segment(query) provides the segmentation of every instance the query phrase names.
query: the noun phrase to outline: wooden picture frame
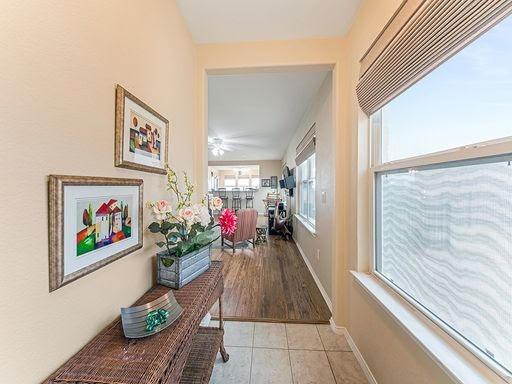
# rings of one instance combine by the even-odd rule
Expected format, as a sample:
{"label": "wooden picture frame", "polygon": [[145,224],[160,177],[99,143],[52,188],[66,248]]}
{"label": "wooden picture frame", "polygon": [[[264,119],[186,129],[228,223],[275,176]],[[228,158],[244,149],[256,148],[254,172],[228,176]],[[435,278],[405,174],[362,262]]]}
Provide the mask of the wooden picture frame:
{"label": "wooden picture frame", "polygon": [[152,108],[119,85],[116,85],[115,137],[115,166],[135,170],[153,173],[166,174],[165,166],[168,162],[169,150],[169,121]]}
{"label": "wooden picture frame", "polygon": [[143,247],[143,180],[100,177],[57,175],[50,175],[48,185],[49,217],[49,288],[51,292],[112,262]]}

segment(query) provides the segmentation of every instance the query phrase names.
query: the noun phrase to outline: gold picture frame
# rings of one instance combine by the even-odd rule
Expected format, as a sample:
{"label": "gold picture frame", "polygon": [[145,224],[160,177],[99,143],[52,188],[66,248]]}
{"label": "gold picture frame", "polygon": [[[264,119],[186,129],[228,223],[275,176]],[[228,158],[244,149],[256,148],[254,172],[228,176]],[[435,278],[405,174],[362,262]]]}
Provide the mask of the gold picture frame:
{"label": "gold picture frame", "polygon": [[57,175],[50,175],[48,184],[49,208],[49,288],[51,292],[120,258],[143,247],[143,180],[100,177]]}
{"label": "gold picture frame", "polygon": [[169,121],[156,111],[118,84],[116,90],[115,135],[115,166],[135,170],[153,173],[166,174],[165,166],[168,162],[169,150]]}

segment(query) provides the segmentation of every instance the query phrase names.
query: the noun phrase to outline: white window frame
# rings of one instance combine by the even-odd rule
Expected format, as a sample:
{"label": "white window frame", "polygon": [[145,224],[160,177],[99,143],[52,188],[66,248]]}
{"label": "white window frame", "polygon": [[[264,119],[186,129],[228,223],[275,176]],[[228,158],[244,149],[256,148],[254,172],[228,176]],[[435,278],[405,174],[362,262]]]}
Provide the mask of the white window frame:
{"label": "white window frame", "polygon": [[[233,188],[236,188],[238,184],[237,176],[235,175],[225,175],[223,181],[223,188],[227,188],[225,189],[230,190]],[[234,181],[234,185],[227,186],[226,184],[226,180],[232,180]]]}
{"label": "white window frame", "polygon": [[[251,175],[237,175],[236,182],[237,187],[238,187],[242,189],[247,188],[251,188],[251,182],[252,178]],[[248,184],[249,185],[244,186],[240,185],[240,183],[241,179],[246,180],[247,180]]]}
{"label": "white window frame", "polygon": [[[315,156],[315,165],[316,163],[316,154],[314,153],[305,160],[305,161],[298,166],[299,170],[299,178],[298,189],[298,214],[300,218],[304,223],[314,233],[316,229],[316,194],[309,196],[309,190],[310,192],[309,183],[315,183],[315,191],[316,189],[316,170],[315,172],[315,176],[311,178],[311,164],[310,160]],[[315,217],[311,218],[308,213],[304,214],[302,211],[302,184],[308,184],[307,192],[308,196],[306,198],[308,202],[308,208],[312,201],[315,206]],[[303,180],[303,176],[302,173],[303,169],[302,167],[305,163],[307,170],[307,175],[306,180]]]}
{"label": "white window frame", "polygon": [[[231,174],[224,176],[224,187],[228,190],[232,190],[232,188],[241,188],[241,190],[244,190],[248,188],[252,189],[257,190],[260,188],[260,179],[259,175],[251,174],[243,175],[239,175],[236,173],[232,174]],[[247,186],[240,186],[239,180],[241,179],[241,178],[249,180],[249,185]],[[234,180],[236,185],[232,186],[226,186],[225,181],[227,179]],[[253,185],[253,179],[258,179],[258,181],[257,185]]]}
{"label": "white window frame", "polygon": [[370,230],[371,254],[370,271],[373,276],[390,288],[423,314],[434,324],[469,351],[487,366],[507,382],[510,382],[510,374],[500,365],[441,321],[377,270],[377,246],[376,221],[377,207],[376,201],[377,195],[376,190],[378,173],[387,171],[402,170],[406,169],[412,172],[419,167],[440,165],[453,162],[499,156],[512,155],[512,136],[500,139],[471,144],[451,149],[414,157],[382,163],[382,112],[378,111],[368,119],[369,138],[368,142],[369,148],[370,180],[369,184],[370,208]]}

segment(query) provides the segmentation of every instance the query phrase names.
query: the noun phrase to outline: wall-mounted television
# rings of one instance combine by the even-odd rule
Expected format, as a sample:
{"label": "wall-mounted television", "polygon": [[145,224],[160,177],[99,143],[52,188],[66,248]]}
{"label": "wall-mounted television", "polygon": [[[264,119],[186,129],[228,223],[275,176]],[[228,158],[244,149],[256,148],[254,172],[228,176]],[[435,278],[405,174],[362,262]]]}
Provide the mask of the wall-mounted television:
{"label": "wall-mounted television", "polygon": [[296,187],[295,177],[294,175],[290,175],[284,179],[284,188],[288,189],[292,189]]}

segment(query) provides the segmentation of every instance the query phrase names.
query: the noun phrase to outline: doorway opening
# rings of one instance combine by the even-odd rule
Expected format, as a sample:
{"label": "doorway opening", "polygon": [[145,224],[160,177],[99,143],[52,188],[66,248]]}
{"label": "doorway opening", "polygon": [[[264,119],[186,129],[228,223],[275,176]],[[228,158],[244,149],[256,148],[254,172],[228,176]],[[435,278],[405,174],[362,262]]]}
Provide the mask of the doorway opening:
{"label": "doorway opening", "polygon": [[[315,66],[209,73],[207,79],[207,126],[208,148],[207,181],[209,193],[222,199],[224,208],[232,209],[239,218],[237,230],[242,234],[217,242],[214,247],[213,258],[224,262],[225,285],[223,315],[229,320],[328,324],[331,317],[333,285],[333,275],[334,172],[334,140],[333,67],[321,65]],[[214,318],[219,314],[215,306],[211,311]]]}

